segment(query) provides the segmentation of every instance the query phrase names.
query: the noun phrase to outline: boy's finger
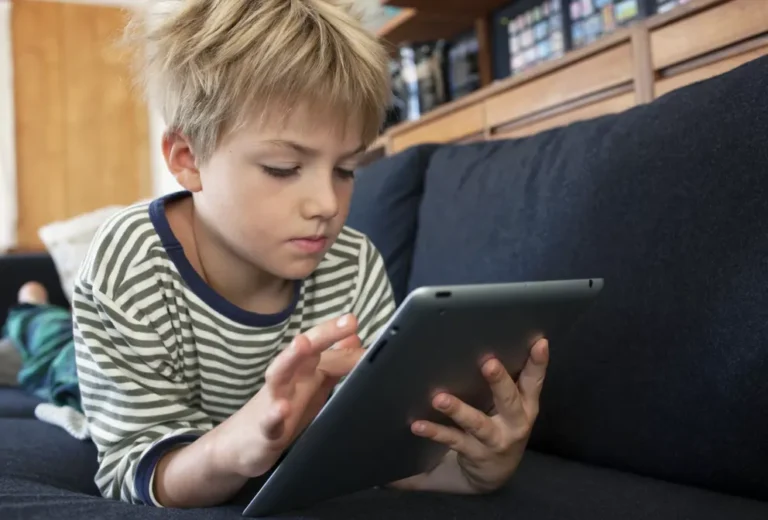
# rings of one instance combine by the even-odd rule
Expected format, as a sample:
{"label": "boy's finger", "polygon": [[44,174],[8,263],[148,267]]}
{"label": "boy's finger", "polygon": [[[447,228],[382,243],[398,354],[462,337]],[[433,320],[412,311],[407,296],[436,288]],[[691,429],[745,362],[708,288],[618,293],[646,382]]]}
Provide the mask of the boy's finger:
{"label": "boy's finger", "polygon": [[334,378],[340,378],[348,375],[357,364],[366,351],[362,348],[351,346],[353,347],[342,348],[326,351],[321,355],[318,370],[323,372],[327,377]]}
{"label": "boy's finger", "polygon": [[319,353],[330,348],[335,344],[355,334],[358,326],[356,318],[352,314],[347,314],[337,319],[327,321],[310,329],[302,334],[309,340],[312,353]]}
{"label": "boy's finger", "polygon": [[549,360],[549,346],[547,340],[543,339],[537,342],[532,348],[528,360],[519,377],[518,383],[519,389],[523,404],[530,417],[534,417],[538,414],[539,406],[539,400],[544,381]]}
{"label": "boy's finger", "polygon": [[433,407],[437,410],[451,418],[454,422],[468,434],[472,436],[485,445],[492,448],[497,448],[500,444],[499,433],[498,429],[490,417],[484,413],[468,405],[457,398],[446,394],[439,394],[433,400]]}
{"label": "boy's finger", "polygon": [[437,424],[427,421],[417,421],[412,424],[411,428],[411,432],[420,437],[427,438],[446,446],[471,460],[481,460],[487,456],[488,449],[482,445],[479,441],[466,433],[458,429]]}
{"label": "boy's finger", "polygon": [[301,365],[310,355],[312,348],[307,338],[302,335],[298,335],[289,346],[274,359],[265,372],[265,383],[271,388],[276,391],[290,384]]}
{"label": "boy's finger", "polygon": [[522,401],[517,385],[499,360],[495,359],[490,359],[483,364],[481,371],[491,387],[496,412],[508,422],[513,423],[526,419]]}
{"label": "boy's finger", "polygon": [[345,350],[362,349],[362,344],[360,338],[356,333],[336,343],[333,347],[334,350]]}

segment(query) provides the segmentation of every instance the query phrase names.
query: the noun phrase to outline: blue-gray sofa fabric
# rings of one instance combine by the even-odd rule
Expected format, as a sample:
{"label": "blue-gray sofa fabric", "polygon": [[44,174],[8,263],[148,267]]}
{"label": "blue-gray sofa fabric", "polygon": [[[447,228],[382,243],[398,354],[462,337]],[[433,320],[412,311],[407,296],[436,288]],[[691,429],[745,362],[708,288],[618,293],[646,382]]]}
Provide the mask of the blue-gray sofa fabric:
{"label": "blue-gray sofa fabric", "polygon": [[[589,519],[768,518],[768,194],[768,59],[760,59],[725,75],[672,93],[649,105],[518,140],[460,145],[425,145],[377,162],[360,171],[348,224],[369,234],[383,255],[399,302],[411,288],[426,284],[544,280],[553,278],[604,277],[607,284],[598,302],[568,336],[553,341],[551,364],[529,453],[514,478],[502,491],[483,498],[370,490],[289,514],[285,518],[383,519],[514,518],[521,520]],[[190,511],[167,511],[97,498],[92,480],[96,453],[91,443],[79,443],[56,428],[32,419],[29,401],[25,413],[12,412],[13,390],[0,388],[0,518],[239,518],[241,505]]]}

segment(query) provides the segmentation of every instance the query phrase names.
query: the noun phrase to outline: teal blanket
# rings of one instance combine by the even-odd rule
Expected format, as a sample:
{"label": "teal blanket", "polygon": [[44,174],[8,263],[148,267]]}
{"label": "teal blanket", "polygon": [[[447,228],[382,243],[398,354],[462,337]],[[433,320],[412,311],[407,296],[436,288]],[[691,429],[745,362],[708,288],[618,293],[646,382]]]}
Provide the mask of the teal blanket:
{"label": "teal blanket", "polygon": [[71,313],[67,310],[53,305],[19,305],[11,310],[6,321],[4,335],[10,338],[19,350],[22,358],[22,367],[18,376],[19,385],[28,392],[47,402],[60,406],[69,406],[82,412],[76,366]]}

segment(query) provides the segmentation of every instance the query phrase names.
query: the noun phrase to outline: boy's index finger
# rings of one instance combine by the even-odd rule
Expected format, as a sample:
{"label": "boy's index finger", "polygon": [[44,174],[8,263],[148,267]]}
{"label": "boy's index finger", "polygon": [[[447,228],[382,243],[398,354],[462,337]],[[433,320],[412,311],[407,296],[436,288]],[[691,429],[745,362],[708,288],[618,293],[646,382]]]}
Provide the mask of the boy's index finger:
{"label": "boy's index finger", "polygon": [[338,319],[328,321],[316,326],[305,332],[296,336],[289,347],[278,355],[268,368],[265,375],[265,381],[276,396],[284,398],[292,395],[292,383],[297,375],[307,369],[315,371],[320,360],[320,354],[335,344],[355,335],[357,328],[357,322],[353,315],[345,315]]}
{"label": "boy's index finger", "polygon": [[269,366],[265,374],[265,383],[270,386],[275,394],[280,397],[286,397],[292,394],[292,389],[286,389],[292,382],[303,361],[310,355],[311,349],[311,345],[309,341],[306,337],[299,335],[294,339],[289,347],[279,354]]}
{"label": "boy's index finger", "polygon": [[346,314],[335,320],[330,320],[320,324],[302,334],[310,341],[312,353],[319,353],[326,350],[335,344],[355,334],[358,326],[356,318],[350,314]]}

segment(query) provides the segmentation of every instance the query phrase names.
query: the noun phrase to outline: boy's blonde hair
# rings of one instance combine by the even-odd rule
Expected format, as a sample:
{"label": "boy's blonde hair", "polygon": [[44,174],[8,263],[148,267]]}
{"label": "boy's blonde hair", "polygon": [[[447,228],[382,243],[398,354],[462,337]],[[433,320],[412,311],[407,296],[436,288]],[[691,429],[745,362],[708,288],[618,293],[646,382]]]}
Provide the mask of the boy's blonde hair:
{"label": "boy's blonde hair", "polygon": [[285,114],[299,102],[308,102],[339,114],[339,119],[328,124],[346,123],[352,118],[360,118],[365,145],[374,140],[381,126],[385,107],[390,94],[387,54],[375,36],[366,31],[351,10],[351,2],[342,0],[155,0],[129,23],[128,39],[140,43],[143,77],[150,97],[159,106],[169,130],[180,132],[190,140],[196,157],[203,162],[209,158],[223,134],[257,116]]}

